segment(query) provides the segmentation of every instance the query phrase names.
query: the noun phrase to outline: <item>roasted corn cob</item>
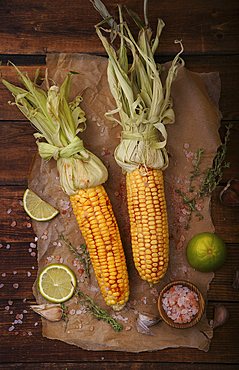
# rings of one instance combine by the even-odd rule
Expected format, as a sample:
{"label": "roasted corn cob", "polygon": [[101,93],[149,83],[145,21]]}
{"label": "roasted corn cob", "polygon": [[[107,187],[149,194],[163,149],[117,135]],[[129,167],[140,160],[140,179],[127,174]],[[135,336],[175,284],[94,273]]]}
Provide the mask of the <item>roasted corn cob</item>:
{"label": "roasted corn cob", "polygon": [[[181,50],[174,59],[169,69],[164,88],[160,78],[161,66],[155,63],[153,55],[158,45],[161,32],[165,23],[159,18],[155,40],[151,43],[152,32],[148,25],[147,10],[147,0],[144,4],[145,26],[134,12],[128,10],[140,30],[137,43],[134,39],[127,24],[124,20],[122,10],[119,5],[119,26],[99,0],[91,1],[106,21],[96,25],[96,31],[103,44],[109,56],[108,69],[108,79],[110,88],[118,108],[105,115],[114,120],[111,114],[119,113],[120,120],[114,119],[122,126],[121,141],[115,151],[115,159],[126,174],[127,194],[131,233],[131,240],[134,262],[140,276],[151,284],[155,284],[164,276],[167,269],[169,257],[169,242],[167,214],[162,171],[168,167],[168,157],[166,149],[167,135],[165,124],[174,122],[174,115],[170,93],[171,84],[183,62],[179,56],[183,49],[180,40]],[[111,28],[111,44],[102,33],[102,24],[108,22]],[[120,50],[114,51],[112,44],[118,34],[120,38]],[[130,66],[127,55],[127,47],[131,50],[133,59]]]}
{"label": "roasted corn cob", "polygon": [[79,105],[82,99],[79,95],[73,102],[69,104],[69,94],[71,78],[71,73],[67,77],[60,89],[55,85],[51,86],[46,78],[47,93],[30,80],[28,76],[23,74],[14,66],[27,90],[16,87],[4,80],[1,81],[12,93],[15,98],[15,103],[22,112],[31,122],[38,132],[34,136],[38,139],[45,138],[46,142],[38,140],[38,151],[43,160],[56,159],[62,188],[70,197],[74,212],[87,245],[94,270],[103,296],[107,304],[115,310],[121,310],[129,298],[129,283],[125,257],[117,223],[107,194],[102,185],[107,180],[108,174],[106,167],[96,156],[84,148],[83,143],[76,134],[85,129],[85,115]]}
{"label": "roasted corn cob", "polygon": [[99,185],[94,188],[80,189],[76,195],[70,196],[71,203],[79,225],[88,248],[91,260],[96,276],[99,285],[103,296],[107,304],[117,310],[124,306],[128,299],[129,295],[128,277],[125,257],[118,227],[109,198],[103,186]]}
{"label": "roasted corn cob", "polygon": [[169,246],[168,225],[166,204],[164,190],[163,175],[161,170],[145,170],[143,167],[139,170],[135,170],[131,173],[127,173],[126,178],[127,192],[128,208],[130,220],[131,237],[133,256],[136,269],[143,280],[146,280],[150,283],[157,283],[164,275],[167,269],[169,257]]}

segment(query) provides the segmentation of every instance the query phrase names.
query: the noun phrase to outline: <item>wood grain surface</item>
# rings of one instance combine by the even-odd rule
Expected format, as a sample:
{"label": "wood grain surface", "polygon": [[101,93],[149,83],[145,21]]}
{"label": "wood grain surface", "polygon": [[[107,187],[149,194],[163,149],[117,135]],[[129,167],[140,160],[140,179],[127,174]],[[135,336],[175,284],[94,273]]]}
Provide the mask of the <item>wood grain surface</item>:
{"label": "wood grain surface", "polygon": [[[0,357],[0,369],[50,369],[87,370],[93,368],[101,369],[164,370],[178,369],[183,370],[193,369],[230,370],[238,369],[239,359],[239,348],[238,344],[239,332],[239,290],[232,287],[234,275],[239,266],[239,207],[226,207],[219,201],[219,194],[230,178],[239,178],[239,48],[239,28],[238,24],[239,4],[237,0],[194,0],[190,1],[162,0],[149,0],[149,18],[150,24],[154,30],[158,18],[162,18],[166,24],[155,59],[161,63],[168,61],[178,50],[178,46],[174,44],[174,39],[182,39],[184,47],[184,59],[189,70],[202,73],[218,71],[221,79],[221,87],[220,110],[222,114],[220,134],[223,141],[227,125],[233,122],[226,160],[232,164],[224,170],[222,181],[213,193],[211,203],[212,216],[216,233],[225,240],[228,250],[228,256],[224,265],[216,272],[208,293],[207,318],[212,320],[215,304],[222,303],[229,309],[230,317],[226,324],[216,329],[208,353],[189,348],[172,348],[154,352],[136,353],[109,351],[90,352],[59,341],[53,341],[42,337],[40,318],[29,309],[29,305],[35,300],[31,289],[37,275],[37,259],[34,233],[22,205],[22,197],[27,186],[27,180],[30,166],[37,149],[33,135],[34,130],[29,123],[16,108],[7,103],[13,97],[0,82],[0,257],[0,330],[1,334]],[[0,51],[1,71],[5,79],[17,84],[17,77],[11,66],[7,65],[9,59],[33,78],[36,69],[40,68],[39,78],[44,77],[46,53],[60,52],[83,53],[106,56],[103,48],[95,33],[94,25],[102,19],[88,0],[69,1],[17,0],[0,1]],[[143,16],[143,0],[121,0],[122,4]],[[105,5],[115,16],[117,13],[117,1],[104,0]],[[131,21],[131,27],[135,36],[138,31],[136,25]],[[14,320],[22,320],[14,324],[15,329],[11,330]]]}

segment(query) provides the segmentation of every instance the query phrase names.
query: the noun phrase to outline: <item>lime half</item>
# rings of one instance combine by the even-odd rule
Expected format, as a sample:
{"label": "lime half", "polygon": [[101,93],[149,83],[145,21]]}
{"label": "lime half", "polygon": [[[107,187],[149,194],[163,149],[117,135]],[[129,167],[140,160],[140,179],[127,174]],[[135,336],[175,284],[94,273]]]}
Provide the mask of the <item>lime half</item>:
{"label": "lime half", "polygon": [[24,194],[23,199],[23,203],[24,209],[29,216],[33,219],[39,221],[46,221],[50,220],[56,216],[59,212],[59,211],[43,200],[31,190],[27,189]]}
{"label": "lime half", "polygon": [[39,291],[44,298],[50,301],[55,303],[59,303],[64,302],[71,298],[74,292],[76,285],[76,279],[75,275],[72,270],[68,267],[64,265],[60,264],[52,264],[43,269],[39,276],[38,283],[38,287]]}
{"label": "lime half", "polygon": [[227,252],[226,244],[221,237],[215,234],[207,232],[205,232],[194,236],[189,242],[187,246],[187,259],[191,266],[197,270],[204,272],[212,272],[220,268],[226,260]]}

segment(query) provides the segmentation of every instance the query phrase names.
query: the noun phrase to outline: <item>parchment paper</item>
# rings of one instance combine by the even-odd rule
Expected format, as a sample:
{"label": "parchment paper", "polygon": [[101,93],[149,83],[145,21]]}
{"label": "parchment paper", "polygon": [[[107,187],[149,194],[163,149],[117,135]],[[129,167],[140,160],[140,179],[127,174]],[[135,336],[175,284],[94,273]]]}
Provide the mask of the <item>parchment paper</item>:
{"label": "parchment paper", "polygon": [[[84,242],[72,211],[68,197],[61,189],[55,161],[45,162],[37,155],[33,162],[29,177],[29,187],[40,196],[59,210],[60,214],[50,222],[42,223],[34,222],[33,226],[38,239],[38,275],[49,262],[60,262],[66,264],[76,273],[80,289],[124,326],[122,331],[116,333],[108,323],[97,320],[84,310],[75,296],[67,302],[69,320],[65,329],[62,321],[54,323],[42,319],[44,337],[56,339],[90,350],[112,350],[133,352],[150,351],[171,347],[190,347],[208,351],[213,333],[205,314],[197,325],[189,329],[173,329],[161,321],[150,329],[155,336],[148,336],[137,332],[136,321],[139,312],[158,314],[157,305],[157,297],[162,287],[172,280],[181,279],[188,280],[197,285],[206,300],[208,288],[214,273],[202,273],[191,268],[186,259],[186,247],[188,242],[195,234],[206,231],[210,232],[214,231],[210,213],[210,199],[206,198],[197,206],[204,219],[199,221],[194,215],[191,221],[189,230],[185,230],[187,210],[180,196],[174,189],[179,189],[188,193],[190,172],[193,168],[192,162],[199,148],[204,150],[201,166],[201,171],[211,166],[220,142],[218,131],[220,119],[218,104],[220,93],[220,79],[217,73],[200,74],[192,73],[185,68],[181,69],[172,87],[172,94],[176,119],[175,123],[167,126],[168,136],[169,167],[164,172],[170,234],[170,261],[166,276],[153,288],[140,279],[133,264],[130,243],[130,236],[125,185],[125,178],[113,157],[114,150],[119,142],[120,125],[114,124],[104,117],[104,113],[115,108],[115,103],[109,90],[106,73],[107,58],[81,54],[49,54],[46,61],[50,76],[56,83],[61,84],[70,70],[81,73],[73,76],[70,97],[72,101],[78,93],[87,86],[84,96],[82,106],[87,118],[87,130],[79,136],[84,140],[85,145],[107,165],[109,174],[105,187],[111,200],[119,226],[126,255],[129,273],[131,295],[127,306],[121,313],[116,313],[106,305],[102,297],[93,270],[87,284],[85,278],[78,273],[79,263],[68,247],[59,237],[60,232],[71,242],[72,247],[76,249]],[[37,291],[37,279],[33,289],[38,304],[47,303]],[[197,181],[201,183],[200,176]]]}

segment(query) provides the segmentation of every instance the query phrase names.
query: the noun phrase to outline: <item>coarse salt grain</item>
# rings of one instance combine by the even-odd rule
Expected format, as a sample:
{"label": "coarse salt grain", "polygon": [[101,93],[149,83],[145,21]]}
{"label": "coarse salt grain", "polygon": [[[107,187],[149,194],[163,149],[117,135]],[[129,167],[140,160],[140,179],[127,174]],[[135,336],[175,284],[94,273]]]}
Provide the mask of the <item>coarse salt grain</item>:
{"label": "coarse salt grain", "polygon": [[191,321],[193,317],[198,311],[198,295],[192,291],[188,288],[181,285],[177,285],[172,287],[164,293],[162,303],[163,308],[167,314],[168,317],[172,319],[176,323],[186,323]]}
{"label": "coarse salt grain", "polygon": [[7,210],[7,214],[9,214],[13,211],[12,210],[11,208]]}
{"label": "coarse salt grain", "polygon": [[19,285],[20,284],[17,283],[13,284],[13,287],[16,289],[20,288],[19,287]]}
{"label": "coarse salt grain", "polygon": [[17,273],[17,271],[13,271],[13,274],[16,275]]}
{"label": "coarse salt grain", "polygon": [[9,327],[8,331],[9,329],[9,333],[10,332],[14,330],[15,328],[16,327],[12,326],[10,327]]}
{"label": "coarse salt grain", "polygon": [[11,245],[10,247],[10,244],[7,244],[6,247],[6,249],[10,249]]}
{"label": "coarse salt grain", "polygon": [[0,288],[3,288],[4,286],[4,284],[2,282],[0,285]]}
{"label": "coarse salt grain", "polygon": [[31,276],[31,272],[28,271],[27,274],[28,278],[29,277]]}
{"label": "coarse salt grain", "polygon": [[2,277],[6,277],[6,273],[2,273]]}

